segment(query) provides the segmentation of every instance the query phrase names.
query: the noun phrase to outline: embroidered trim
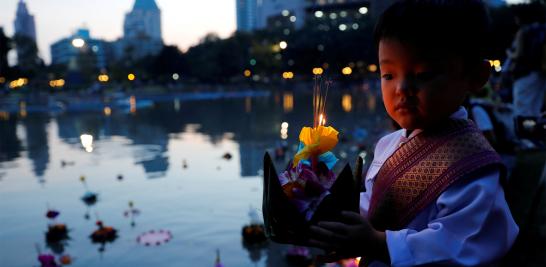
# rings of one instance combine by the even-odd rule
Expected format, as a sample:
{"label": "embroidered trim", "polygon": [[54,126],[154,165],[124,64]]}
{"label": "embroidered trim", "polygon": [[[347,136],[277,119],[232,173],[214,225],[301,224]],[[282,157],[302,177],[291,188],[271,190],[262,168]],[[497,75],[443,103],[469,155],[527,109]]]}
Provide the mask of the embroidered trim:
{"label": "embroidered trim", "polygon": [[501,165],[501,159],[474,124],[467,120],[450,120],[434,131],[424,132],[409,140],[406,144],[395,151],[386,161],[378,172],[374,186],[368,216],[376,229],[381,230],[389,229],[393,230],[400,229],[408,223],[423,209],[432,202],[450,185],[460,178],[491,165]]}

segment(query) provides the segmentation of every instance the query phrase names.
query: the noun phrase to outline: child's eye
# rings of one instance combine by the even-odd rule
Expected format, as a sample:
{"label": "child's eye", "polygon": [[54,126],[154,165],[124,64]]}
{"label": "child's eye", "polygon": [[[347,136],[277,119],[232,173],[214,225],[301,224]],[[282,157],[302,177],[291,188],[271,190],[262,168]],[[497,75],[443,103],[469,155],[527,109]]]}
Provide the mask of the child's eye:
{"label": "child's eye", "polygon": [[383,74],[382,77],[383,79],[388,80],[392,80],[393,76],[392,74]]}

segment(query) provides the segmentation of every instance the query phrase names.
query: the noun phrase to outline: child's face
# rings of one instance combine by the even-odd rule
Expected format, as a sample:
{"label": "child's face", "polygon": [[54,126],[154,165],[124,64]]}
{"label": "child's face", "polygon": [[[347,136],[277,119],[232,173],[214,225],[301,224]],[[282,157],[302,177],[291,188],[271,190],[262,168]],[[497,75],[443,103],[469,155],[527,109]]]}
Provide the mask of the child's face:
{"label": "child's face", "polygon": [[379,44],[379,57],[381,77],[381,86],[383,99],[387,112],[401,127],[412,130],[425,128],[448,117],[457,110],[463,101],[470,86],[468,79],[463,74],[462,63],[461,59],[433,60],[424,60],[416,50],[392,39],[382,39]]}

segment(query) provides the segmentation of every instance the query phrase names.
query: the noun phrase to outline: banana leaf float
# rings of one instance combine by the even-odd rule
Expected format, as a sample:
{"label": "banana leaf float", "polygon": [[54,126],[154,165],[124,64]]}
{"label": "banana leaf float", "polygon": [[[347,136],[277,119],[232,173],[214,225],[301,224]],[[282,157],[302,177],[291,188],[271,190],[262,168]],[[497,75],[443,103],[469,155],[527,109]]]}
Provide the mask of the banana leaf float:
{"label": "banana leaf float", "polygon": [[[277,171],[270,156],[267,152],[264,157],[264,175],[263,198],[263,216],[266,236],[275,242],[299,245],[306,244],[309,228],[310,226],[320,221],[339,221],[341,211],[351,211],[358,212],[360,195],[362,166],[362,158],[357,158],[355,173],[353,174],[348,163],[342,169],[329,189],[327,195],[322,198],[314,210],[311,216],[307,216],[294,204],[294,200],[288,196],[282,186]],[[318,162],[318,169],[325,167],[323,162]]]}

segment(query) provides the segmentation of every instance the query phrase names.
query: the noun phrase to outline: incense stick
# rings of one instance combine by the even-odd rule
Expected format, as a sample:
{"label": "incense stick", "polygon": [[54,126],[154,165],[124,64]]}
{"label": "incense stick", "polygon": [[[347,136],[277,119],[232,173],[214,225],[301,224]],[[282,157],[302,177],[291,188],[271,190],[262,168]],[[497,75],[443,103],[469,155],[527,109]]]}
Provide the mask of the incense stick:
{"label": "incense stick", "polygon": [[323,93],[322,86],[323,82],[322,77],[317,75],[314,79],[313,94],[313,127],[315,128],[319,126],[324,126],[326,122],[326,118],[325,114],[327,97],[330,85],[331,85],[331,81],[325,81],[325,89]]}

